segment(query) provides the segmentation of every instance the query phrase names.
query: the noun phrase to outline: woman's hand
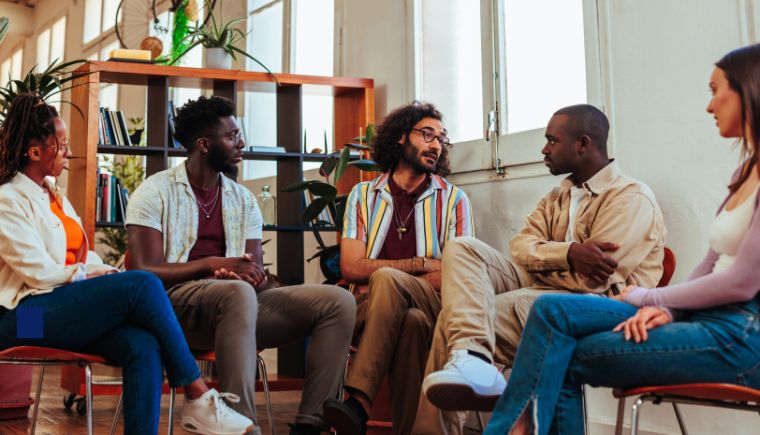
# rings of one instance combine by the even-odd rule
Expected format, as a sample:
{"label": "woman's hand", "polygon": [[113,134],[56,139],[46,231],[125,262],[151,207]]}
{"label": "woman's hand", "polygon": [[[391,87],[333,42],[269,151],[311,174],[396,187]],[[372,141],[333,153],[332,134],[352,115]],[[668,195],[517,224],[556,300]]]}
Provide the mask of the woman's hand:
{"label": "woman's hand", "polygon": [[629,340],[633,338],[635,342],[639,343],[647,340],[648,336],[647,331],[672,322],[668,313],[664,310],[658,307],[641,307],[634,316],[617,325],[612,332],[624,331],[625,340]]}
{"label": "woman's hand", "polygon": [[624,288],[618,295],[614,295],[609,298],[619,301],[624,302],[625,302],[625,298],[627,294],[637,287],[637,286],[633,285],[629,285]]}

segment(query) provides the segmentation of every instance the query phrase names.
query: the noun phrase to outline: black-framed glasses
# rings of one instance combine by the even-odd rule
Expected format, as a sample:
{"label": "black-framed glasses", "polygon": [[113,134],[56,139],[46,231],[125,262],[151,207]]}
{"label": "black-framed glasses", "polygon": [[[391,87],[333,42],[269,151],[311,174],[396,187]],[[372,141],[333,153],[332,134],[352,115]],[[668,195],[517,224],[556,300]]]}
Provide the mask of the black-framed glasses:
{"label": "black-framed glasses", "polygon": [[444,134],[436,135],[434,130],[429,128],[421,128],[423,129],[412,128],[412,130],[420,133],[425,143],[429,143],[438,138],[439,143],[443,146],[447,147],[451,147],[452,145],[448,137]]}

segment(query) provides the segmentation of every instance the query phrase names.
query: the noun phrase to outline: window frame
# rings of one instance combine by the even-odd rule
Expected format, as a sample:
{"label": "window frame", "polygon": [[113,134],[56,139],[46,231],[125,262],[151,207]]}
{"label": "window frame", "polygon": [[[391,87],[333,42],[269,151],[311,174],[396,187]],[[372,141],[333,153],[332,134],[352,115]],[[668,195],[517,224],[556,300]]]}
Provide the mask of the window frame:
{"label": "window frame", "polygon": [[[540,147],[545,141],[543,128],[506,134],[506,83],[502,78],[506,76],[504,17],[504,2],[513,0],[480,0],[481,14],[481,37],[483,117],[483,134],[480,138],[455,143],[450,154],[454,173],[460,173],[493,170],[499,175],[506,175],[510,168],[541,163]],[[582,0],[583,5],[586,72],[587,102],[604,110],[606,97],[602,85],[601,43],[600,39],[601,31],[598,16],[603,9],[597,0]],[[417,99],[422,98],[420,81],[422,76],[421,53],[421,28],[419,18],[422,0],[413,0],[414,23],[413,42],[414,61],[413,88]]]}
{"label": "window frame", "polygon": [[[2,65],[6,63],[8,64],[8,76],[0,76],[0,87],[6,86],[9,81],[22,79],[24,75],[24,58],[25,56],[24,43],[22,42],[17,44],[16,48],[10,51],[10,53],[4,61],[0,63],[0,72],[2,69]],[[14,61],[20,52],[20,56],[18,70],[19,74],[14,76],[14,71],[16,64]]]}
{"label": "window frame", "polygon": [[[66,57],[66,41],[68,21],[68,17],[65,13],[51,20],[47,25],[42,27],[36,34],[35,40],[35,60],[36,70],[40,73],[50,66],[53,60],[58,59],[59,62],[64,62]],[[51,50],[53,46],[54,35],[53,28],[62,20],[64,21],[63,30],[62,41],[61,45],[63,50],[60,57],[54,58]],[[46,32],[48,32],[47,51],[47,57],[44,67],[40,65],[39,50],[39,45],[40,37]]]}

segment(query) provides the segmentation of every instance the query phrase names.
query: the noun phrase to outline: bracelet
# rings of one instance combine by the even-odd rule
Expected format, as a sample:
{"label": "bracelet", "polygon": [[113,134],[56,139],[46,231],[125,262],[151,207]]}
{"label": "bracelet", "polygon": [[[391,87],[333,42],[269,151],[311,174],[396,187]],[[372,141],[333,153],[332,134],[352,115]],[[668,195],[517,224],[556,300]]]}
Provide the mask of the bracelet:
{"label": "bracelet", "polygon": [[422,258],[421,256],[422,262],[422,273],[427,273],[427,258],[423,256]]}

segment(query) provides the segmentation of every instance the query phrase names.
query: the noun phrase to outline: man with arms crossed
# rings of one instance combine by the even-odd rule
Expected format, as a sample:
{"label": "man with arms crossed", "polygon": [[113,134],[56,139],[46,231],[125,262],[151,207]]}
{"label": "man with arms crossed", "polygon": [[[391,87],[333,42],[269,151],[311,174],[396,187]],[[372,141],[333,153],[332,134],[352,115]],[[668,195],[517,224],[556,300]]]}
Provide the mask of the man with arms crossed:
{"label": "man with arms crossed", "polygon": [[590,105],[575,105],[558,110],[549,121],[545,134],[547,142],[541,152],[552,175],[571,174],[542,199],[526,221],[526,226],[510,240],[511,261],[485,243],[473,238],[458,239],[449,243],[443,257],[442,310],[438,321],[428,362],[414,434],[461,434],[466,413],[450,411],[470,409],[490,411],[506,386],[505,379],[491,361],[509,365],[513,361],[523,327],[534,299],[547,292],[586,293],[607,296],[618,292],[627,285],[656,286],[662,274],[663,251],[666,232],[661,211],[650,188],[641,182],[621,173],[617,163],[609,159],[607,153],[608,120],[602,112]]}

